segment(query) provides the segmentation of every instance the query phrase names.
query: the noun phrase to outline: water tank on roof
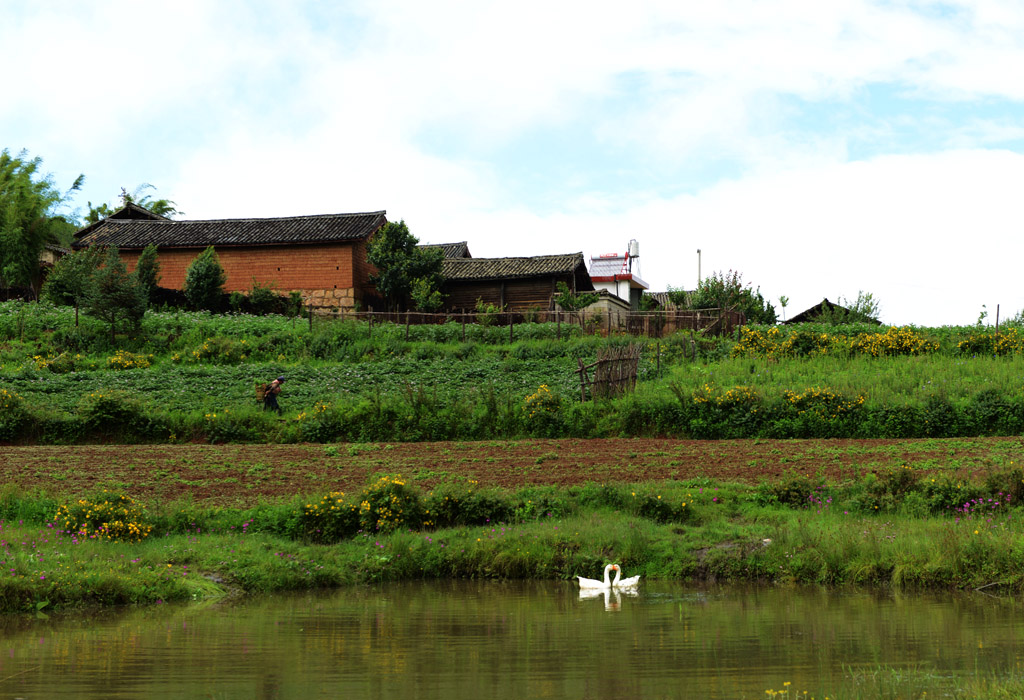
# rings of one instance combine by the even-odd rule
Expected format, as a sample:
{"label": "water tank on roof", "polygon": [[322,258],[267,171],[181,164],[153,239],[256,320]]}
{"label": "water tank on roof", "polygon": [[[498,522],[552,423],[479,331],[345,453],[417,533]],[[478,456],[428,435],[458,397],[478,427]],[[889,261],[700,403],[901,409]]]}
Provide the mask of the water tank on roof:
{"label": "water tank on roof", "polygon": [[633,239],[629,241],[628,250],[628,254],[630,258],[635,258],[639,256],[639,245],[637,240]]}

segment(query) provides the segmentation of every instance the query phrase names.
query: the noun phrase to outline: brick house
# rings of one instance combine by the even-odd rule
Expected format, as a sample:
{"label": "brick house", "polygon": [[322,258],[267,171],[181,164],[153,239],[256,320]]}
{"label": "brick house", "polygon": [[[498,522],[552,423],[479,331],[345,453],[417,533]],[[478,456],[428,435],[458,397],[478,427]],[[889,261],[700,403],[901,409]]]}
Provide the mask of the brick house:
{"label": "brick house", "polygon": [[227,277],[224,289],[228,292],[250,290],[255,282],[264,285],[271,284],[279,292],[300,291],[305,303],[318,307],[350,310],[372,298],[373,290],[368,278],[373,270],[367,260],[366,247],[368,239],[387,222],[385,211],[358,213],[251,219],[170,220],[129,203],[111,216],[76,232],[73,246],[77,249],[91,245],[116,246],[129,271],[133,270],[141,251],[149,244],[157,245],[162,287],[177,289],[183,288],[187,266],[208,246],[214,246]]}

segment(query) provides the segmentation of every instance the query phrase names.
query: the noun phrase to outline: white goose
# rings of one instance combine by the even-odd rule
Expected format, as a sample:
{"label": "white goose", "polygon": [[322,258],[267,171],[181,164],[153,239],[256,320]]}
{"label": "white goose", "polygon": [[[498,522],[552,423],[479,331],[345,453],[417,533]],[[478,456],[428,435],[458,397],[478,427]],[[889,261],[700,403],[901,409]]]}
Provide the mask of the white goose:
{"label": "white goose", "polygon": [[609,576],[612,569],[618,569],[618,565],[610,564],[605,566],[604,571],[604,581],[578,576],[580,589],[609,589],[613,586]]}
{"label": "white goose", "polygon": [[[589,579],[578,575],[580,589],[596,589],[633,588],[637,586],[641,576],[636,576],[625,579],[621,579],[621,570],[618,564],[609,564],[604,569],[604,580]],[[610,571],[616,570],[615,580],[610,580]]]}
{"label": "white goose", "polygon": [[616,575],[612,583],[612,587],[618,589],[635,588],[638,584],[640,577],[639,575],[620,580],[621,575],[621,571],[618,565],[613,565],[613,567],[616,571]]}

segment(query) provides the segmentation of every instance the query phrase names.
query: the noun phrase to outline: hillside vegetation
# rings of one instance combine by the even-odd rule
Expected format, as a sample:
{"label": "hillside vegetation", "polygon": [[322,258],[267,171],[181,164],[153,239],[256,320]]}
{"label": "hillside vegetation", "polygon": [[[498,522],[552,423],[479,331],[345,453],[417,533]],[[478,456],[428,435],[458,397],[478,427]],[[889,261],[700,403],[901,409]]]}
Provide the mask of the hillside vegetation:
{"label": "hillside vegetation", "polygon": [[[507,327],[455,323],[415,326],[332,320],[181,312],[147,312],[137,332],[112,339],[105,323],[75,315],[71,308],[9,302],[0,305],[0,441],[22,443],[396,441],[546,437],[668,436],[685,438],[798,437],[947,437],[1019,434],[1024,431],[1024,336],[1016,327],[893,328],[864,325],[742,328],[734,337],[693,341],[688,333],[658,340],[588,335],[577,326],[532,323],[515,326],[513,343]],[[639,342],[643,346],[636,392],[620,398],[581,402],[577,359],[593,362],[600,347]],[[256,385],[284,374],[283,417],[262,412],[256,400]]]}

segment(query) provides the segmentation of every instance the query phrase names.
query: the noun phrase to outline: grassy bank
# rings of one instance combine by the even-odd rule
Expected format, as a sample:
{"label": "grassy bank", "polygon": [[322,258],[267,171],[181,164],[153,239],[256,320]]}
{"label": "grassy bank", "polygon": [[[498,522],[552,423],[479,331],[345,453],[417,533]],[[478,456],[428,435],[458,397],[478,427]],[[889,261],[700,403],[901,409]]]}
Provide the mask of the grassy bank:
{"label": "grassy bank", "polygon": [[148,603],[247,593],[343,586],[361,582],[440,578],[518,578],[571,579],[577,575],[597,576],[606,562],[617,561],[627,574],[652,579],[701,579],[881,586],[909,589],[944,588],[1018,592],[1024,585],[1024,529],[1017,506],[1024,485],[1020,468],[1006,466],[968,483],[952,475],[922,478],[904,467],[841,484],[797,476],[755,486],[699,480],[622,485],[480,489],[472,482],[445,481],[426,493],[393,477],[380,477],[359,491],[251,504],[248,508],[216,508],[188,502],[145,505],[111,493],[63,502],[44,494],[9,491],[0,500],[0,611],[101,604]]}

